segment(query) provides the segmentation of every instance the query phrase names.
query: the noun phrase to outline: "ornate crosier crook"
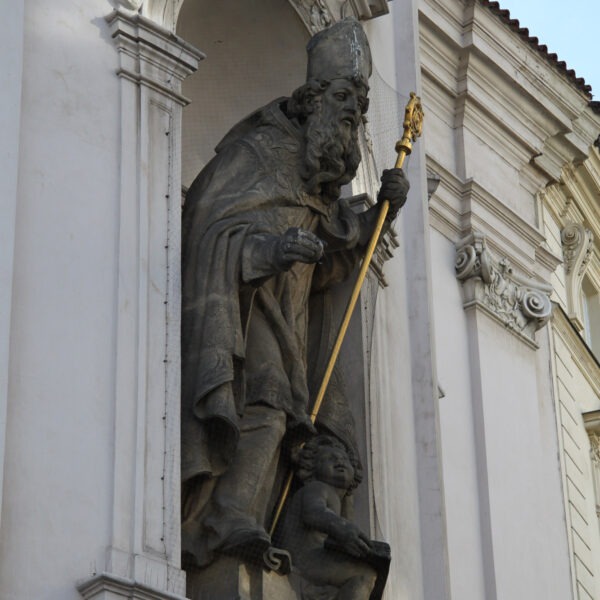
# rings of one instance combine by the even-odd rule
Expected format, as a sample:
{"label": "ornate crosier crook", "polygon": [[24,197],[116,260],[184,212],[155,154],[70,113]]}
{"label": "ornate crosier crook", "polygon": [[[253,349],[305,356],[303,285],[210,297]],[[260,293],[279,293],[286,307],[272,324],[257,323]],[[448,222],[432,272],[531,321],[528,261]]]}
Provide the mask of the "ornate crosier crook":
{"label": "ornate crosier crook", "polygon": [[[349,301],[322,381],[310,416],[311,421],[314,425],[323,401],[326,390],[355,306],[374,252],[380,236],[390,205],[388,200],[383,200],[376,225],[370,240],[351,296]],[[424,115],[420,99],[414,92],[410,92],[410,98],[405,109],[405,116],[403,124],[403,137],[396,143],[395,150],[398,154],[394,168],[401,168],[407,155],[412,152],[412,144],[421,134]],[[270,530],[271,536],[275,529],[290,491],[293,479],[293,471],[290,471],[286,481],[274,515]]]}

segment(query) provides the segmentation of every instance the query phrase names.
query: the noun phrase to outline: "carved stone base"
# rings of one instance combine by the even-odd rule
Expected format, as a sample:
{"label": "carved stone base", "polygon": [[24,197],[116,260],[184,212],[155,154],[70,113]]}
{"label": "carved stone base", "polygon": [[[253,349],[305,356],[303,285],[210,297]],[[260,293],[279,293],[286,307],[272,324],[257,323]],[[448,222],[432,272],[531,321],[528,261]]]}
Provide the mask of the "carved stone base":
{"label": "carved stone base", "polygon": [[193,567],[186,568],[187,576],[187,597],[191,600],[300,600],[298,577],[294,575],[280,575],[274,572],[268,572],[260,567],[247,565],[234,558],[223,557],[207,568],[200,570]]}
{"label": "carved stone base", "polygon": [[119,577],[115,575],[106,573],[101,573],[78,585],[77,588],[82,597],[86,600],[122,600],[125,598],[139,600],[186,600],[184,597],[159,590],[139,583],[134,580]]}

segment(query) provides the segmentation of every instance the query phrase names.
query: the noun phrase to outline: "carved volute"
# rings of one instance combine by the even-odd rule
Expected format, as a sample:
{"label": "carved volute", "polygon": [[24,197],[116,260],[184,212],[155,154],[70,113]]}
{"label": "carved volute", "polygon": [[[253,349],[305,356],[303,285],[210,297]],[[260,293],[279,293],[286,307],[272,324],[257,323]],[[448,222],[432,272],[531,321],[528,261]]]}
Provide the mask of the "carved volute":
{"label": "carved volute", "polygon": [[545,325],[552,315],[552,305],[549,297],[552,287],[530,280],[526,280],[515,273],[508,259],[495,260],[488,251],[486,236],[480,232],[475,232],[458,243],[455,262],[456,276],[463,284],[465,308],[476,307],[480,308],[526,342],[535,347],[534,333]]}
{"label": "carved volute", "polygon": [[563,250],[569,316],[578,329],[582,331],[584,322],[581,292],[582,281],[593,252],[593,234],[580,223],[568,223],[561,232],[561,239]]}

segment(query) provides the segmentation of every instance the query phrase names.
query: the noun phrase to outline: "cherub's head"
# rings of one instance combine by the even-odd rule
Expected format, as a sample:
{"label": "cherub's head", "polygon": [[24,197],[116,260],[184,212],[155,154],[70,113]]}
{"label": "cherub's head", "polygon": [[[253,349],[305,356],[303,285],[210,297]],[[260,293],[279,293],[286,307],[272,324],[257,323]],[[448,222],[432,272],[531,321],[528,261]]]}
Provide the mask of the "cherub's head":
{"label": "cherub's head", "polygon": [[339,489],[343,489],[350,493],[357,487],[361,480],[359,463],[352,451],[347,449],[344,444],[332,436],[321,434],[308,441],[300,451],[296,461],[298,478],[305,484],[313,480],[321,481]]}

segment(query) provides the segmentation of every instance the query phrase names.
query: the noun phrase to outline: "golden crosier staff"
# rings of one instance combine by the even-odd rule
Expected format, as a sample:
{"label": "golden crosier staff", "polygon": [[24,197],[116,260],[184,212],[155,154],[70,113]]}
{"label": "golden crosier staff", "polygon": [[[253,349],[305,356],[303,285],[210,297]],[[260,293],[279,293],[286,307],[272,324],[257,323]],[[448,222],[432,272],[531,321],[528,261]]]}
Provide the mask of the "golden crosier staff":
{"label": "golden crosier staff", "polygon": [[[310,416],[311,422],[314,424],[322,404],[329,381],[358,298],[387,215],[389,210],[389,200],[383,200],[376,225],[369,243],[351,296],[349,301],[322,381]],[[410,98],[405,109],[405,118],[403,124],[403,138],[396,143],[395,150],[398,154],[394,168],[402,168],[405,157],[412,152],[412,144],[421,134],[424,115],[419,97],[414,92],[410,92]],[[285,483],[283,491],[279,500],[270,530],[270,534],[273,534],[290,491],[293,479],[293,471],[290,471]]]}

